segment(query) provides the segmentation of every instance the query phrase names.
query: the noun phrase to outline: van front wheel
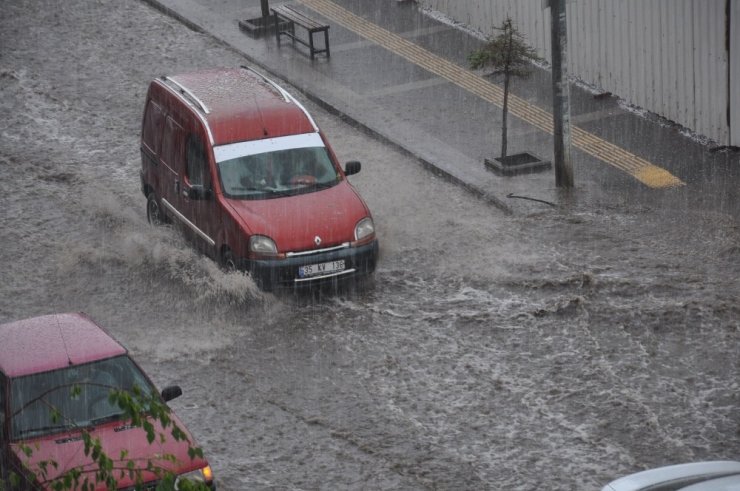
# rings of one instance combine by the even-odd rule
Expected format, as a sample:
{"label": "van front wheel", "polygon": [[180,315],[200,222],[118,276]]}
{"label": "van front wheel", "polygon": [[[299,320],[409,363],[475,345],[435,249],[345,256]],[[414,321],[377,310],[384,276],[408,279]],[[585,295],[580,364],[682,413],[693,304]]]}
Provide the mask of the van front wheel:
{"label": "van front wheel", "polygon": [[226,248],[222,251],[221,258],[221,266],[225,271],[229,272],[233,272],[237,270],[236,266],[236,262],[234,258],[233,254],[231,250]]}
{"label": "van front wheel", "polygon": [[164,222],[161,209],[154,192],[151,192],[147,198],[147,219],[150,224],[157,226],[163,224]]}

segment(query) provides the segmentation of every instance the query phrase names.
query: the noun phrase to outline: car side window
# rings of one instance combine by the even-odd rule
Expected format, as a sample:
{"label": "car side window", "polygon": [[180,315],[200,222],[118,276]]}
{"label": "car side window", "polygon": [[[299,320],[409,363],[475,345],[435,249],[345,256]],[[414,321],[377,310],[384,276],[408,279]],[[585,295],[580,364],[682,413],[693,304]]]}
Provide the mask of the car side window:
{"label": "car side window", "polygon": [[144,121],[142,133],[142,140],[145,146],[155,154],[159,154],[162,133],[162,129],[164,122],[164,114],[160,106],[150,99],[145,109]]}
{"label": "car side window", "polygon": [[207,186],[206,162],[204,146],[202,141],[197,134],[190,134],[188,138],[186,146],[187,156],[187,177],[191,185],[200,185]]}

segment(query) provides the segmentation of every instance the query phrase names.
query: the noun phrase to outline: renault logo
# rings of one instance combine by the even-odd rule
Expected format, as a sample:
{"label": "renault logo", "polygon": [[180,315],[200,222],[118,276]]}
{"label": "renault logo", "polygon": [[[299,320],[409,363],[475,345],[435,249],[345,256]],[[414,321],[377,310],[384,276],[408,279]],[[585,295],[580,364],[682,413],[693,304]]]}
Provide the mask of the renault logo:
{"label": "renault logo", "polygon": [[322,241],[321,237],[317,235],[316,237],[315,235],[314,242],[317,247],[318,246],[320,245]]}

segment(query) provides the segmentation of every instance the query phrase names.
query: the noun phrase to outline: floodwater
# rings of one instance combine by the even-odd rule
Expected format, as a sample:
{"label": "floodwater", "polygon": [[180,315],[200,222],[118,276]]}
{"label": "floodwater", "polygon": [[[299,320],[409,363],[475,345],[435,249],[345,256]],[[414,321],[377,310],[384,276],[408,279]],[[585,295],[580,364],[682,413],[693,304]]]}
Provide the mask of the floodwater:
{"label": "floodwater", "polygon": [[381,261],[374,279],[357,290],[316,296],[273,295],[260,292],[246,275],[223,273],[212,261],[196,254],[173,230],[148,226],[139,185],[139,128],[147,82],[159,75],[245,62],[233,52],[134,0],[4,1],[0,30],[3,46],[0,58],[0,200],[0,322],[60,311],[85,311],[127,346],[160,388],[177,382],[185,394],[171,403],[206,452],[222,490],[397,489],[595,489],[619,475],[652,466],[703,459],[740,459],[740,282],[740,230],[732,217],[687,209],[665,209],[621,203],[541,209],[509,217],[420,168],[417,163],[307,103],[343,161],[360,159],[364,170],[350,179],[372,208],[381,242]]}

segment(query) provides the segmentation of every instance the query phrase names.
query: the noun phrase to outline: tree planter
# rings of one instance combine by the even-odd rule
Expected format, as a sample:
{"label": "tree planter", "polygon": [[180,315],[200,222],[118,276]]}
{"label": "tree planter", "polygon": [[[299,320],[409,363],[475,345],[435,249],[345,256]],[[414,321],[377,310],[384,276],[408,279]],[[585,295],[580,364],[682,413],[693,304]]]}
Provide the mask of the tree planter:
{"label": "tree planter", "polygon": [[551,168],[551,161],[543,159],[535,154],[528,152],[517,153],[502,158],[484,159],[484,163],[487,169],[499,175],[508,176],[540,172]]}
{"label": "tree planter", "polygon": [[240,20],[239,25],[240,29],[252,37],[257,38],[275,32],[275,15],[269,15],[250,19]]}

